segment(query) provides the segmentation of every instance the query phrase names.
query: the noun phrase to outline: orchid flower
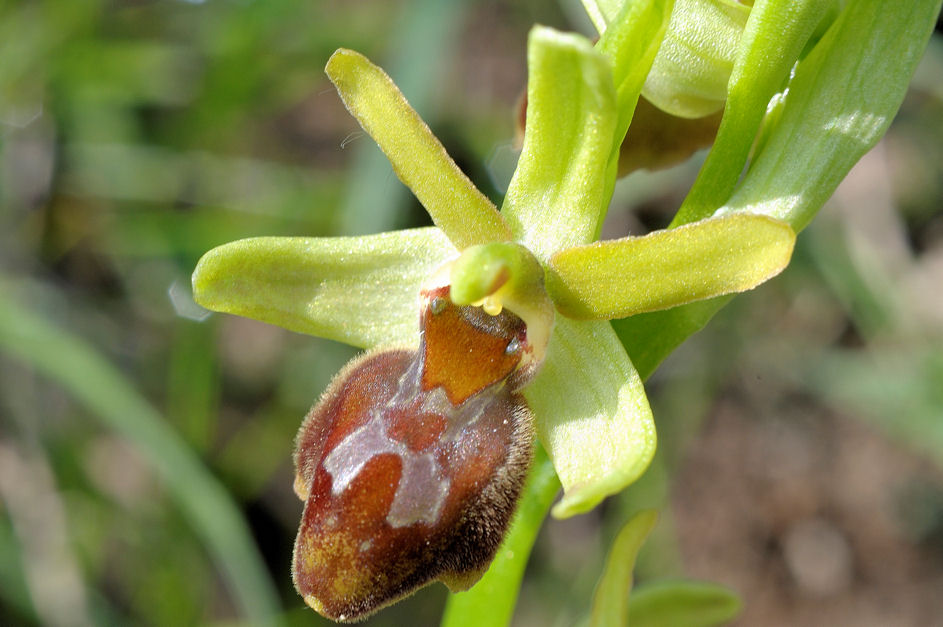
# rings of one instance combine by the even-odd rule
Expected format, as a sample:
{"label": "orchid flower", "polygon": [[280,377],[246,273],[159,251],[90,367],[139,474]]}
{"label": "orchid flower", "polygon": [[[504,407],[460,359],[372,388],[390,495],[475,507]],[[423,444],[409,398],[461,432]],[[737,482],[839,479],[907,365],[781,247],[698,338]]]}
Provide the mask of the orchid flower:
{"label": "orchid flower", "polygon": [[[503,351],[522,338],[530,355],[528,374],[517,379],[528,420],[564,491],[552,514],[561,518],[585,512],[637,480],[652,459],[657,439],[641,376],[625,348],[642,356],[645,376],[664,355],[708,319],[724,300],[715,297],[751,289],[782,271],[789,262],[797,232],[840,180],[788,166],[781,177],[770,173],[764,162],[774,144],[791,141],[807,121],[796,117],[818,88],[817,74],[840,71],[847,58],[833,51],[864,22],[885,37],[885,25],[868,21],[881,3],[846,10],[789,79],[794,63],[827,12],[820,2],[761,2],[735,10],[742,35],[733,49],[725,111],[715,147],[673,226],[644,236],[597,242],[616,179],[620,148],[672,14],[673,1],[586,2],[601,37],[595,45],[582,36],[536,26],[529,36],[526,126],[521,156],[500,211],[472,185],[387,75],[360,54],[341,48],[330,58],[325,69],[348,109],[391,161],[394,171],[429,213],[436,226],[360,237],[297,238],[261,237],[229,243],[206,253],[193,275],[196,300],[210,309],[242,315],[372,350],[342,373],[310,415],[299,437],[299,452],[327,405],[364,370],[387,363],[400,374],[410,372],[412,358],[422,369],[423,395],[441,387],[456,409],[484,387],[453,397],[463,375],[456,367],[437,372],[428,350],[448,349],[448,332],[430,336],[426,323],[447,307],[459,308],[462,320],[512,313],[522,321],[526,338],[511,321],[502,326]],[[432,560],[430,577],[413,579],[383,591],[377,577],[361,582],[349,572],[337,580],[338,595],[361,594],[349,611],[325,606],[323,597],[301,591],[310,605],[337,620],[357,619],[437,577],[457,591],[471,586],[484,571],[479,559],[466,570]],[[746,176],[739,179],[770,99],[786,81],[797,90],[772,119]],[[328,450],[318,456],[335,483],[348,484],[362,467],[361,450],[351,444],[348,467]],[[317,562],[318,530],[304,524],[296,545],[296,560]],[[297,454],[296,492],[311,505],[316,475]],[[855,133],[871,144],[885,127],[862,127],[853,116],[836,143]],[[438,524],[421,511],[410,509],[405,519],[384,513],[390,526]],[[840,114],[844,102],[830,101],[812,112],[827,119]],[[447,507],[444,494],[416,496],[434,512]],[[391,452],[399,446],[383,431],[370,436]],[[711,298],[687,320],[669,316]],[[870,78],[854,70],[848,85],[861,85]],[[885,110],[894,106],[895,91],[879,105]],[[621,341],[609,320],[622,319]],[[841,167],[851,167],[847,156],[860,148],[842,153]],[[642,330],[657,332],[633,346]],[[793,147],[806,156],[813,148],[801,143]],[[498,526],[503,534],[514,503]],[[497,549],[489,545],[485,568]],[[504,371],[487,385],[512,375]],[[778,193],[797,186],[795,195]]]}

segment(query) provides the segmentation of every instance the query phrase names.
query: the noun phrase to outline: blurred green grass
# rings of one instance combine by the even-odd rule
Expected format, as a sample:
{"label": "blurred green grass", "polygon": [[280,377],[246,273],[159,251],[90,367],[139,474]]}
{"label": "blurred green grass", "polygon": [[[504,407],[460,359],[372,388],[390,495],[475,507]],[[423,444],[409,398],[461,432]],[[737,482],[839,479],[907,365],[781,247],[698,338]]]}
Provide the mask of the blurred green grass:
{"label": "blurred green grass", "polygon": [[[221,243],[248,236],[358,234],[426,223],[424,214],[337,99],[321,68],[336,47],[356,48],[386,67],[463,168],[493,198],[501,187],[488,168],[512,141],[514,103],[523,86],[525,37],[532,22],[582,29],[573,2],[303,2],[299,0],[124,2],[52,0],[0,3],[0,507],[0,624],[260,624],[265,618],[289,624],[319,624],[291,588],[290,552],[301,507],[291,490],[290,452],[299,420],[353,350],[225,315],[207,316],[189,300],[189,276],[200,254]],[[547,524],[527,577],[518,624],[567,624],[584,615],[610,540],[638,507],[666,507],[676,474],[716,402],[746,377],[762,376],[764,396],[799,389],[819,402],[865,420],[943,468],[943,309],[939,287],[943,282],[943,92],[943,46],[937,35],[897,122],[858,185],[882,183],[881,193],[840,192],[798,247],[795,262],[781,279],[738,300],[672,358],[650,381],[662,445],[655,465],[642,482],[588,517]],[[621,181],[607,229],[613,237],[665,224],[694,176],[690,164],[660,175],[640,174]],[[683,574],[685,561],[669,508],[639,559],[640,576]],[[436,624],[445,598],[438,585],[372,619],[369,625]]]}

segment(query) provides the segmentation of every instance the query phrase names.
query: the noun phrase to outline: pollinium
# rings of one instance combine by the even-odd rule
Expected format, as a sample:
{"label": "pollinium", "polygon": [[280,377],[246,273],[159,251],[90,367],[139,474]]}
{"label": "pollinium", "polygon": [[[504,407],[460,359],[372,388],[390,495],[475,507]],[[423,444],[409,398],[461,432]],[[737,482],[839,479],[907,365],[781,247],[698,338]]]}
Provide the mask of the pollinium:
{"label": "pollinium", "polygon": [[455,305],[450,298],[448,285],[436,285],[421,291],[421,340],[418,349],[383,349],[369,352],[349,363],[337,376],[301,425],[295,449],[295,492],[306,503],[294,549],[293,572],[295,586],[308,605],[334,621],[356,621],[436,580],[442,580],[452,591],[466,590],[483,575],[504,537],[521,492],[533,454],[532,418],[519,388],[533,376],[537,365],[524,322],[506,309],[492,316],[480,307]]}

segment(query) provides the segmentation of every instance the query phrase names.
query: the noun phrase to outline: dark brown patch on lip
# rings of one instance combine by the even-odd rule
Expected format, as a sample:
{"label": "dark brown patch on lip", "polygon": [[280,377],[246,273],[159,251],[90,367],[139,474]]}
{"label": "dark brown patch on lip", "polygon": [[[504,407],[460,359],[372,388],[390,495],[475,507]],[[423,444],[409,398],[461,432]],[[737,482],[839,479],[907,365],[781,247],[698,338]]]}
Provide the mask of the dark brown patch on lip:
{"label": "dark brown patch on lip", "polygon": [[[520,319],[505,310],[494,317],[475,307],[458,307],[448,300],[446,306],[433,314],[431,306],[423,312],[424,353],[423,388],[429,390],[441,385],[453,405],[458,405],[487,387],[506,378],[521,362],[521,351],[507,351],[512,340],[524,341],[526,328]],[[434,292],[434,297],[448,299],[448,287]]]}

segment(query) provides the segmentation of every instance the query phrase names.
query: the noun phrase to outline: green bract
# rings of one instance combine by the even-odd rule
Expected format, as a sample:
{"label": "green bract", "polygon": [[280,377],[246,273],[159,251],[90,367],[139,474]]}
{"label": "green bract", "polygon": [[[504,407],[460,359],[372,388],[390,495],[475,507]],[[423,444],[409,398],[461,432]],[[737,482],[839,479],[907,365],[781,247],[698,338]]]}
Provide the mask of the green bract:
{"label": "green bract", "polygon": [[[705,164],[672,224],[679,225],[709,216],[746,211],[769,215],[786,222],[796,231],[804,228],[852,167],[879,140],[896,113],[940,11],[941,0],[919,0],[906,6],[875,0],[849,1],[804,58],[795,63],[819,15],[830,16],[835,6],[816,2],[755,2],[740,53],[744,59],[765,59],[765,63],[741,63],[736,84],[732,76],[723,122]],[[626,318],[613,324],[643,376],[647,377],[668,354],[699,329],[728,301],[724,297]],[[769,97],[751,92],[753,82],[773,95],[781,82],[787,87],[764,123]],[[761,122],[765,124],[749,164],[748,159]],[[751,26],[759,12],[770,16]]]}

